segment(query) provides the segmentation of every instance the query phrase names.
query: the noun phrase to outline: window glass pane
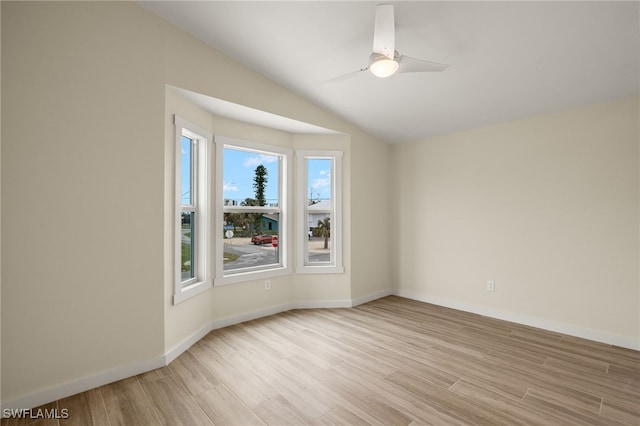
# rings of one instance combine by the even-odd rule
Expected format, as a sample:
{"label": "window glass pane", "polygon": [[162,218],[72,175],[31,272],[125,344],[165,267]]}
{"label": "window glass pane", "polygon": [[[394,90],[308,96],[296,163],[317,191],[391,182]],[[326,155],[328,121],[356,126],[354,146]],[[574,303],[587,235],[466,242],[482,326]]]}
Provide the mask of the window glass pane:
{"label": "window glass pane", "polygon": [[224,271],[230,271],[244,268],[259,267],[280,264],[279,252],[280,246],[274,248],[274,243],[279,234],[279,213],[273,213],[224,213],[224,242],[223,246],[224,266]]}
{"label": "window glass pane", "polygon": [[279,156],[247,151],[225,147],[223,155],[223,182],[224,204],[228,206],[264,206],[277,207],[279,203]]}
{"label": "window glass pane", "polygon": [[308,184],[309,204],[314,205],[329,200],[329,205],[332,197],[332,179],[331,175],[332,167],[332,159],[307,159],[307,166],[308,176],[307,180]]}
{"label": "window glass pane", "polygon": [[195,212],[182,212],[181,217],[181,280],[186,281],[196,276],[195,253],[196,249],[195,248]]}
{"label": "window glass pane", "polygon": [[308,211],[307,219],[308,225],[308,238],[306,258],[309,263],[322,263],[331,262],[331,221],[329,213],[313,212],[311,206]]}
{"label": "window glass pane", "polygon": [[307,158],[307,175],[308,197],[307,215],[308,237],[306,258],[308,263],[322,263],[331,262],[331,244],[330,233],[331,229],[332,193],[332,159],[321,159]]}
{"label": "window glass pane", "polygon": [[182,135],[181,158],[181,205],[193,205],[192,176],[192,150],[193,148],[192,139]]}

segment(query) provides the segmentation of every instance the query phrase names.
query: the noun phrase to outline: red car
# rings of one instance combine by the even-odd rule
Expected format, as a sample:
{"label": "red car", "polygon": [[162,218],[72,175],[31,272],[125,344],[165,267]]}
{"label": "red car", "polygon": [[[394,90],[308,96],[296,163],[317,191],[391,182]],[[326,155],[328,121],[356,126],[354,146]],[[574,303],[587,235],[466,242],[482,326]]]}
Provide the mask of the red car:
{"label": "red car", "polygon": [[252,236],[251,242],[255,245],[269,244],[273,242],[273,235],[262,234],[261,235],[257,235],[253,237]]}

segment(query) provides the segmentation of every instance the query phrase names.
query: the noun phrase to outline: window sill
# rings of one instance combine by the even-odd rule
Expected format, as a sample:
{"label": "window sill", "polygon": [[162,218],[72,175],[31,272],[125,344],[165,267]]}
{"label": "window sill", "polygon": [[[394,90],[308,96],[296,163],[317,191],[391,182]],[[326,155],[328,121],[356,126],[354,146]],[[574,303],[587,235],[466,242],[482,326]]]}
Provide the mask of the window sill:
{"label": "window sill", "polygon": [[209,289],[212,288],[212,284],[211,280],[206,280],[204,281],[197,282],[186,287],[181,290],[173,295],[173,305],[176,305]]}
{"label": "window sill", "polygon": [[233,284],[252,281],[276,277],[289,275],[293,274],[291,268],[281,267],[265,270],[253,271],[227,275],[222,277],[216,278],[214,282],[214,286],[220,286]]}
{"label": "window sill", "polygon": [[315,266],[308,265],[306,266],[300,267],[296,269],[296,274],[344,274],[344,266],[319,266],[321,265]]}

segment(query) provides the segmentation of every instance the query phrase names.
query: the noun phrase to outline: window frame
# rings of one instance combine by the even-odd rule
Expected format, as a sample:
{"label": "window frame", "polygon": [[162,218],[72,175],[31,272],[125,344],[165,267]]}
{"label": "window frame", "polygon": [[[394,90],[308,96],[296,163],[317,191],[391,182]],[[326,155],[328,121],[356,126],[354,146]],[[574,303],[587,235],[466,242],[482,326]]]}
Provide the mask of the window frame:
{"label": "window frame", "polygon": [[[329,151],[321,150],[296,150],[297,188],[298,208],[296,228],[299,234],[297,248],[297,257],[296,273],[304,274],[329,273],[344,273],[343,256],[342,184],[342,164],[343,152],[333,150]],[[327,159],[332,160],[331,182],[332,199],[331,208],[331,262],[308,262],[308,225],[309,203],[308,187],[309,183],[308,168],[308,159]]]}
{"label": "window frame", "polygon": [[[211,144],[213,140],[212,134],[179,116],[174,115],[175,135],[175,158],[174,177],[175,185],[174,234],[174,284],[173,305],[178,304],[212,287],[212,272],[210,259],[211,253],[211,198],[210,194],[211,168]],[[194,277],[183,281],[181,272],[182,220],[183,211],[193,211],[195,215],[195,232],[193,236],[195,251],[194,261],[195,265]],[[191,156],[191,205],[186,206],[182,204],[182,136],[192,139]]]}
{"label": "window frame", "polygon": [[[291,261],[291,239],[289,235],[291,227],[291,217],[289,209],[292,190],[292,150],[282,147],[262,144],[250,141],[217,135],[215,139],[216,151],[216,179],[215,240],[216,254],[214,263],[216,267],[214,286],[219,286],[292,274]],[[243,268],[225,274],[224,265],[224,213],[250,212],[255,213],[269,213],[276,211],[279,215],[278,233],[279,251],[279,263],[255,267]],[[278,187],[279,200],[277,209],[271,206],[249,206],[229,205],[225,202],[224,191],[224,151],[227,147],[233,149],[280,157]]]}

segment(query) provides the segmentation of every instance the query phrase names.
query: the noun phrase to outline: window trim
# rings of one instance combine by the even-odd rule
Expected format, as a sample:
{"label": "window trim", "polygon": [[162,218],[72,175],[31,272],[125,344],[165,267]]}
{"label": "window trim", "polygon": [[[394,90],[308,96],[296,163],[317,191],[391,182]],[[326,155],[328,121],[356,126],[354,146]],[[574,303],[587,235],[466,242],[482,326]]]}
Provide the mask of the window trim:
{"label": "window trim", "polygon": [[[296,273],[303,274],[332,273],[344,273],[343,258],[343,228],[342,211],[343,207],[342,200],[342,165],[343,151],[308,150],[296,150],[297,170],[297,196],[299,208],[296,217],[296,226],[298,234]],[[308,178],[307,159],[329,159],[333,161],[331,180],[332,190],[332,221],[331,225],[332,261],[325,263],[307,263],[307,251],[308,239],[307,235],[309,198],[308,193]]]}
{"label": "window trim", "polygon": [[[282,147],[262,144],[250,141],[217,135],[214,140],[216,147],[216,172],[215,185],[216,191],[215,216],[215,242],[216,254],[214,263],[216,267],[214,286],[220,286],[292,274],[291,261],[292,256],[290,232],[292,221],[290,211],[292,188],[292,164],[293,150]],[[280,216],[278,233],[280,249],[280,264],[267,265],[258,269],[245,268],[241,271],[225,275],[223,255],[224,251],[224,213],[229,212],[250,210],[255,212],[266,211],[273,211],[274,207],[266,207],[253,206],[240,208],[239,206],[224,206],[224,172],[223,168],[225,147],[232,148],[270,155],[276,155],[281,157],[279,183],[279,209]]]}
{"label": "window trim", "polygon": [[[211,170],[211,144],[213,137],[211,133],[188,121],[174,114],[175,138],[174,197],[175,199],[174,218],[174,284],[173,305],[178,304],[212,287],[212,274],[210,258],[211,254],[211,199],[210,192]],[[181,191],[181,181],[182,139],[183,135],[195,141],[192,149],[193,169],[192,176],[192,189],[195,193],[194,206],[196,214],[196,221],[195,225],[196,233],[194,237],[196,249],[195,263],[196,267],[195,277],[182,282],[181,269],[181,217],[183,210]]]}

